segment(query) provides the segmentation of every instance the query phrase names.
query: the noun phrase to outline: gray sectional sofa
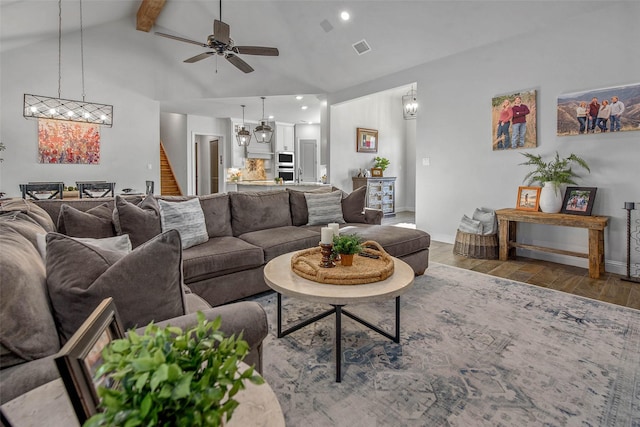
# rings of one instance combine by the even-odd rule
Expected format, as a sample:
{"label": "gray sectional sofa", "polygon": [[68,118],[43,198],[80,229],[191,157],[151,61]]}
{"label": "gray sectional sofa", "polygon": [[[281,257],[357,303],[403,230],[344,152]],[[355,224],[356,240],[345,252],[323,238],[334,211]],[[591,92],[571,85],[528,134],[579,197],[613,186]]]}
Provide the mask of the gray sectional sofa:
{"label": "gray sectional sofa", "polygon": [[[194,322],[194,311],[203,310],[210,319],[222,314],[224,331],[228,333],[242,331],[252,349],[247,362],[261,368],[262,342],[267,332],[266,316],[258,304],[240,300],[269,290],[263,279],[265,263],[282,254],[315,246],[320,241],[320,228],[330,222],[340,222],[343,230],[380,243],[388,253],[407,262],[418,276],[428,267],[430,236],[424,231],[381,225],[382,211],[364,209],[365,187],[348,194],[329,187],[306,193],[292,190],[250,193],[240,192],[200,196],[195,211],[192,197],[130,196],[100,199],[13,201],[1,204],[0,211],[9,210],[0,217],[0,267],[2,299],[0,318],[0,402],[4,402],[58,376],[52,358],[71,332],[88,314],[103,297],[113,296],[126,328],[140,326],[152,321],[188,326]],[[107,250],[97,251],[91,244],[123,237],[132,249],[123,259]],[[43,262],[42,236],[46,233],[46,253]],[[178,213],[170,214],[168,202]],[[175,232],[170,221],[178,221]]]}

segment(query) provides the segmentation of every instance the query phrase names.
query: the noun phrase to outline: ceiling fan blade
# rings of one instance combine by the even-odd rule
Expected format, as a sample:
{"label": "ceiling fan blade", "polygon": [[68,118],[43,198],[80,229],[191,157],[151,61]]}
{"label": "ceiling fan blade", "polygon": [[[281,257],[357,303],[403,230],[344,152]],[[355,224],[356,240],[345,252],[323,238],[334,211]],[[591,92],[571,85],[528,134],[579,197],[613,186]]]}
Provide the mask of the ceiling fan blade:
{"label": "ceiling fan blade", "polygon": [[215,52],[206,52],[187,59],[182,62],[189,63],[193,63],[207,58],[210,56],[215,54]]}
{"label": "ceiling fan blade", "polygon": [[235,55],[231,54],[226,55],[227,60],[239,69],[245,73],[249,73],[255,71],[252,67],[239,57]]}
{"label": "ceiling fan blade", "polygon": [[233,51],[239,54],[257,55],[268,56],[279,56],[279,52],[277,48],[270,47],[252,46],[234,46]]}
{"label": "ceiling fan blade", "polygon": [[177,36],[172,35],[160,32],[155,32],[156,35],[188,43],[197,45],[203,47],[209,47],[206,44],[188,39]]}
{"label": "ceiling fan blade", "polygon": [[213,34],[216,40],[226,45],[230,44],[231,40],[230,39],[230,29],[229,25],[219,20],[214,20],[214,30]]}

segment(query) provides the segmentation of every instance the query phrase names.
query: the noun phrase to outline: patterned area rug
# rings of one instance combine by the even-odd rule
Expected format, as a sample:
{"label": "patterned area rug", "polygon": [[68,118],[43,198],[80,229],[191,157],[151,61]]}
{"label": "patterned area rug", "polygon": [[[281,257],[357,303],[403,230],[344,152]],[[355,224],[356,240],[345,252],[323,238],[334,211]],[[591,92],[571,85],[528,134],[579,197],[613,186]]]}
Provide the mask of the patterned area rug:
{"label": "patterned area rug", "polygon": [[[640,426],[640,311],[634,310],[504,279],[433,263],[424,276],[416,278],[414,287],[401,298],[401,343],[397,344],[343,316],[343,383],[335,383],[334,346],[334,315],[280,339],[276,338],[276,296],[271,294],[256,299],[267,309],[271,331],[264,344],[264,376],[279,398],[288,427],[350,426]],[[349,306],[349,310],[393,332],[394,302],[380,304]],[[328,308],[283,296],[285,326]]]}

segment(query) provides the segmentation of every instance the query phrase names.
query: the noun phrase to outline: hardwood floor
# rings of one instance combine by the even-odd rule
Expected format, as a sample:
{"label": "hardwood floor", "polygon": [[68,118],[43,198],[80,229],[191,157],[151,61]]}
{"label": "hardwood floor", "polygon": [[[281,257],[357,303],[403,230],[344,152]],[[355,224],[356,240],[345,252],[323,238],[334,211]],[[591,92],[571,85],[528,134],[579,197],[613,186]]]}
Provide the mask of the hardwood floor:
{"label": "hardwood floor", "polygon": [[[633,308],[640,309],[640,284],[622,281],[620,274],[606,273],[599,279],[593,279],[589,278],[587,269],[528,258],[520,257],[514,260],[503,261],[495,260],[485,260],[468,258],[453,254],[453,244],[438,242],[432,240],[430,250],[430,261],[457,267],[540,286],[611,303]],[[413,212],[400,212],[394,217],[383,219],[383,224],[390,225],[408,226],[415,222]]]}

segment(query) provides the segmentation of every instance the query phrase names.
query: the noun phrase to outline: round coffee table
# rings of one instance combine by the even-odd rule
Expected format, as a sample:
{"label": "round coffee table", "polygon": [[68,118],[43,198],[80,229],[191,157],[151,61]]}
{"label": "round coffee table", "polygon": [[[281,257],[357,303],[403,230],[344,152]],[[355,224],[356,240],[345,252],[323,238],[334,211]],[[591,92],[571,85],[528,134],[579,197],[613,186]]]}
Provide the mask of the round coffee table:
{"label": "round coffee table", "polygon": [[[278,256],[266,264],[264,271],[264,278],[268,286],[277,292],[277,334],[279,339],[323,318],[335,313],[336,382],[341,382],[341,318],[342,314],[358,322],[380,334],[398,343],[400,338],[400,296],[408,290],[414,283],[414,271],[409,265],[394,257],[394,274],[383,281],[357,285],[341,285],[323,284],[306,279],[293,272],[291,268],[291,258],[295,252]],[[395,297],[395,335],[390,334],[342,308],[349,304],[364,304],[385,301]],[[330,304],[333,308],[297,324],[283,331],[282,326],[282,295],[301,299],[309,302]]]}

